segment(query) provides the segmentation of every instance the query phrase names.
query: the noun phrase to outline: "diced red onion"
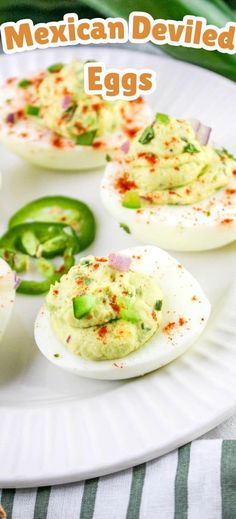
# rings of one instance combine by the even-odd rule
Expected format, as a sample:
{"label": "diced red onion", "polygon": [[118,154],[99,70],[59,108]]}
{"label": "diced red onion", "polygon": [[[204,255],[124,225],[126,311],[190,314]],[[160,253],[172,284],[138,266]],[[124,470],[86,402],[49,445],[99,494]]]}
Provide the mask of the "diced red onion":
{"label": "diced red onion", "polygon": [[20,284],[21,280],[20,279],[16,274],[15,272],[14,274],[14,289],[17,289]]}
{"label": "diced red onion", "polygon": [[212,129],[209,127],[200,123],[199,127],[196,133],[196,135],[200,143],[200,144],[204,145],[208,144],[210,137],[210,136]]}
{"label": "diced red onion", "polygon": [[131,263],[131,259],[128,257],[113,253],[111,253],[108,258],[109,258],[109,260],[108,265],[113,268],[117,270],[122,272],[126,272],[129,270]]}
{"label": "diced red onion", "polygon": [[66,110],[67,109],[69,108],[72,102],[72,97],[69,95],[65,95],[62,100],[62,108]]}
{"label": "diced red onion", "polygon": [[208,144],[212,128],[209,127],[200,122],[199,120],[195,119],[190,119],[190,122],[196,134],[197,139],[199,140],[200,144],[204,145]]}
{"label": "diced red onion", "polygon": [[128,153],[130,147],[130,143],[131,142],[127,141],[125,142],[121,145],[121,149],[124,153]]}
{"label": "diced red onion", "polygon": [[6,122],[12,124],[14,124],[16,120],[16,116],[15,113],[9,113],[6,118]]}

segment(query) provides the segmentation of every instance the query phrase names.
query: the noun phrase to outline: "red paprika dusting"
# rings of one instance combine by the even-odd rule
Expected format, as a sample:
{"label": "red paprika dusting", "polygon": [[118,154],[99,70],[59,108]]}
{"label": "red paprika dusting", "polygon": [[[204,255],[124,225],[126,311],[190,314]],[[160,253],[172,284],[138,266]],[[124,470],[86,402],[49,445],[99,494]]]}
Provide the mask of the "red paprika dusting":
{"label": "red paprika dusting", "polygon": [[154,312],[153,310],[152,315],[153,320],[157,321],[157,317],[155,311]]}
{"label": "red paprika dusting", "polygon": [[93,265],[93,269],[96,270],[100,267],[99,263],[96,263]]}
{"label": "red paprika dusting", "polygon": [[52,145],[58,148],[62,148],[64,147],[64,143],[62,139],[59,135],[54,135],[52,138]]}
{"label": "red paprika dusting", "polygon": [[186,324],[186,320],[182,317],[180,317],[179,320],[179,325],[182,326],[185,324]]}
{"label": "red paprika dusting", "polygon": [[226,194],[232,195],[230,194],[236,194],[236,189],[233,189],[229,188],[227,189],[226,190]]}
{"label": "red paprika dusting", "polygon": [[11,77],[13,78],[8,78],[6,81],[7,84],[9,85],[15,82],[16,81],[16,77]]}
{"label": "red paprika dusting", "polygon": [[20,118],[25,118],[25,113],[23,109],[20,109],[16,111],[16,114],[17,118],[22,119]]}
{"label": "red paprika dusting", "polygon": [[92,104],[92,107],[94,111],[99,111],[101,109],[102,105],[102,103],[96,103]]}
{"label": "red paprika dusting", "polygon": [[125,127],[127,128],[124,128],[125,133],[131,138],[135,137],[138,132],[139,132],[140,128],[131,128]]}
{"label": "red paprika dusting", "polygon": [[92,145],[92,146],[94,149],[98,149],[104,147],[104,143],[101,141],[95,141]]}
{"label": "red paprika dusting", "polygon": [[58,295],[59,293],[60,292],[56,289],[53,289],[53,295]]}
{"label": "red paprika dusting", "polygon": [[155,163],[159,162],[158,156],[157,158],[153,153],[149,152],[139,152],[138,155],[139,158],[143,158],[148,162],[151,164],[155,164]]}
{"label": "red paprika dusting", "polygon": [[95,257],[95,260],[99,262],[107,262],[108,261],[107,258],[103,257]]}
{"label": "red paprika dusting", "polygon": [[219,223],[224,224],[229,224],[233,222],[233,219],[232,219],[227,218],[223,220]]}
{"label": "red paprika dusting", "polygon": [[131,103],[142,104],[144,103],[144,99],[140,96],[136,99],[131,101]]}
{"label": "red paprika dusting", "polygon": [[113,302],[111,302],[110,304],[111,308],[115,311],[113,312],[119,313],[120,309],[119,305],[117,303]]}
{"label": "red paprika dusting", "polygon": [[100,338],[104,338],[107,333],[107,331],[108,331],[106,326],[102,326],[100,329],[99,327],[98,334]]}
{"label": "red paprika dusting", "polygon": [[123,194],[132,189],[135,189],[137,186],[135,182],[131,180],[130,181],[125,173],[124,175],[118,178],[115,183],[115,188],[118,189],[119,193]]}
{"label": "red paprika dusting", "polygon": [[166,333],[168,333],[173,330],[173,327],[174,329],[176,323],[174,322],[170,322],[163,328],[163,332]]}

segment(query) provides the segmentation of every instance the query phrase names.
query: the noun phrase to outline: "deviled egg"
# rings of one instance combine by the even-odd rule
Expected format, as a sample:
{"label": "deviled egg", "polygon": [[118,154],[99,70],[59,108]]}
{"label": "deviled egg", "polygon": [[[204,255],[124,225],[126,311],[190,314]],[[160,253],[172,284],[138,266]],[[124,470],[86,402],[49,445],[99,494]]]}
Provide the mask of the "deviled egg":
{"label": "deviled egg", "polygon": [[119,149],[145,125],[150,121],[150,109],[142,98],[132,101],[104,101],[100,95],[87,95],[84,90],[84,65],[82,61],[76,60],[68,64],[56,64],[43,71],[31,76],[22,78],[10,78],[0,89],[0,139],[9,149],[30,162],[47,168],[73,170],[86,169],[102,166],[105,162],[106,154],[112,154],[115,150]]}
{"label": "deviled egg", "polygon": [[4,260],[0,258],[0,341],[2,338],[4,333],[7,326],[9,320],[13,306],[15,298],[15,290],[17,285],[17,281],[15,275],[15,274]]}
{"label": "deviled egg", "polygon": [[107,165],[102,183],[101,194],[103,202],[108,211],[115,217],[124,229],[131,233],[141,241],[172,250],[193,251],[212,249],[228,244],[236,239],[236,163],[234,157],[224,149],[215,149],[207,143],[211,130],[198,122],[190,123],[189,121],[172,118],[164,114],[157,114],[154,123],[146,128],[135,137],[127,154],[119,160],[111,162]]}
{"label": "deviled egg", "polygon": [[35,340],[40,350],[51,362],[64,369],[85,377],[101,379],[125,379],[141,375],[154,370],[175,359],[189,348],[202,332],[207,322],[210,312],[210,304],[198,283],[186,269],[166,252],[153,246],[128,249],[105,257],[89,256],[83,259],[55,284],[51,288],[44,305],[38,315],[35,325]]}

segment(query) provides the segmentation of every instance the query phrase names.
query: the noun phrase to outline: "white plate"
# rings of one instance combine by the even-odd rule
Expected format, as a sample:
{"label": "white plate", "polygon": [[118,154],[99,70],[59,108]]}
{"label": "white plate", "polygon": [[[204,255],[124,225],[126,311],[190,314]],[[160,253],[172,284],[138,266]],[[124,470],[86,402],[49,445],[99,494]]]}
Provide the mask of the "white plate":
{"label": "white plate", "polygon": [[[36,314],[42,303],[42,298],[17,297],[12,320],[0,348],[0,468],[0,487],[19,487],[68,482],[112,472],[144,461],[164,453],[202,434],[228,417],[236,407],[236,334],[235,330],[236,288],[232,286],[235,270],[236,248],[233,244],[218,251],[189,254],[174,254],[199,280],[213,306],[213,314],[206,333],[195,346],[181,358],[164,368],[142,378],[124,382],[94,381],[80,378],[58,369],[46,360],[37,349],[33,337],[33,324]],[[140,53],[112,49],[72,47],[0,57],[1,78],[26,72],[58,61],[69,60],[71,56],[82,56],[87,59],[96,58],[116,67],[142,66],[157,69],[158,90],[150,98],[153,108],[179,116],[198,117],[214,128],[213,140],[235,151],[235,122],[236,86],[229,81],[202,69],[164,58]],[[54,193],[76,196],[88,202],[95,212],[98,225],[96,241],[88,252],[105,253],[138,244],[133,238],[125,234],[101,206],[98,196],[101,172],[71,173],[45,171],[29,165],[1,148],[1,168],[3,172],[3,187],[0,193],[0,231],[4,230],[9,217],[19,206],[36,197]]]}

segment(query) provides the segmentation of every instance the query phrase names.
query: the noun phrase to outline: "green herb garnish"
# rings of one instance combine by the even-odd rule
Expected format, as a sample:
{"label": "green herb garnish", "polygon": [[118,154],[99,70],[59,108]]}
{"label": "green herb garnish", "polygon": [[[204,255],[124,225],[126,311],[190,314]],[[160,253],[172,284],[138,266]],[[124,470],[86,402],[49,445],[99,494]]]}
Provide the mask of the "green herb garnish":
{"label": "green herb garnish", "polygon": [[157,300],[154,307],[156,309],[154,310],[160,311],[162,308],[163,301],[161,300]]}
{"label": "green herb garnish", "polygon": [[142,321],[141,325],[141,329],[147,332],[151,330],[151,328],[146,326],[145,325]]}
{"label": "green herb garnish", "polygon": [[83,146],[91,145],[93,142],[97,132],[97,128],[96,130],[92,130],[84,133],[80,135],[76,136],[76,144],[79,145],[85,145]]}
{"label": "green herb garnish", "polygon": [[147,126],[141,135],[139,139],[139,142],[142,144],[146,144],[150,142],[155,136],[155,134],[154,130],[152,126]]}
{"label": "green herb garnish", "polygon": [[106,157],[105,157],[107,162],[111,162],[112,160],[112,159],[111,155],[107,154],[106,153]]}
{"label": "green herb garnish", "polygon": [[39,116],[40,111],[40,107],[35,105],[27,105],[26,108],[26,114],[29,115],[35,116]]}
{"label": "green herb garnish", "polygon": [[64,64],[60,63],[56,63],[58,64],[54,64],[48,67],[47,70],[51,73],[55,73],[60,72],[60,71],[64,66]]}
{"label": "green herb garnish", "polygon": [[236,157],[230,153],[227,149],[223,148],[221,149],[215,149],[216,153],[221,157],[223,157],[225,155],[230,159],[236,161]]}
{"label": "green herb garnish", "polygon": [[156,116],[155,117],[157,122],[161,123],[162,124],[169,124],[170,120],[170,117],[168,115],[161,113],[156,113]]}
{"label": "green herb garnish", "polygon": [[135,191],[130,190],[124,195],[122,205],[123,207],[131,209],[137,209],[141,208],[141,200],[139,194]]}
{"label": "green herb garnish", "polygon": [[93,296],[89,295],[81,295],[83,296],[78,296],[74,298],[73,297],[72,303],[73,301],[73,309],[74,315],[76,319],[80,319],[88,314],[94,306],[95,304],[95,299]]}
{"label": "green herb garnish", "polygon": [[126,233],[131,234],[130,228],[128,227],[129,226],[123,223],[121,223],[119,224],[121,229],[123,229]]}
{"label": "green herb garnish", "polygon": [[28,88],[31,84],[31,81],[30,81],[26,79],[22,79],[22,80],[18,82],[17,86],[20,88],[24,89]]}
{"label": "green herb garnish", "polygon": [[59,353],[55,353],[54,356],[55,358],[59,358],[60,356],[60,354]]}
{"label": "green herb garnish", "polygon": [[195,147],[192,143],[189,143],[184,147],[183,152],[184,153],[188,153],[192,154],[193,153],[197,153],[201,151]]}

